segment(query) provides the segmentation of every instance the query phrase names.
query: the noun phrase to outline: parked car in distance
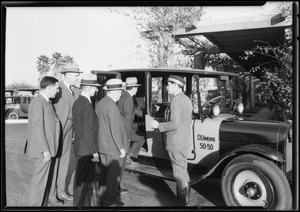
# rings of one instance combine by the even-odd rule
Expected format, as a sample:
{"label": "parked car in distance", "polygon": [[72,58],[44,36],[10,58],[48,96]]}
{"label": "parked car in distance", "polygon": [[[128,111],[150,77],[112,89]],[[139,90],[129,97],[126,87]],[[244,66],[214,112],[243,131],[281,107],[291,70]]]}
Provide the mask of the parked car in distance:
{"label": "parked car in distance", "polygon": [[238,88],[238,74],[233,73],[181,68],[176,69],[158,68],[150,68],[146,69],[123,69],[107,71],[90,71],[97,75],[98,83],[102,85],[92,102],[96,104],[105,94],[104,85],[107,80],[114,77],[121,78],[124,82],[127,77],[137,77],[140,86],[134,99],[138,108],[143,111],[143,117],[135,117],[135,125],[138,133],[145,136],[146,142],[144,146],[145,151],[140,151],[139,156],[143,162],[125,166],[127,171],[158,177],[169,180],[174,180],[171,165],[165,150],[165,134],[149,127],[149,120],[154,119],[160,122],[168,121],[169,106],[172,98],[168,93],[166,86],[169,75],[179,75],[185,79],[184,93],[192,99],[193,107],[191,128],[192,140],[185,140],[181,142],[190,142],[192,147],[189,152],[188,161],[188,169],[191,179],[191,183],[195,184],[204,179],[211,178],[217,178],[221,180],[221,187],[224,200],[227,206],[258,207],[273,210],[284,210],[292,208],[292,127],[290,123],[275,121],[265,120],[243,116],[243,106]]}
{"label": "parked car in distance", "polygon": [[28,108],[31,101],[37,93],[39,89],[21,89],[15,90],[11,89],[7,89],[6,91],[5,89],[5,118],[8,119],[13,119],[28,118]]}

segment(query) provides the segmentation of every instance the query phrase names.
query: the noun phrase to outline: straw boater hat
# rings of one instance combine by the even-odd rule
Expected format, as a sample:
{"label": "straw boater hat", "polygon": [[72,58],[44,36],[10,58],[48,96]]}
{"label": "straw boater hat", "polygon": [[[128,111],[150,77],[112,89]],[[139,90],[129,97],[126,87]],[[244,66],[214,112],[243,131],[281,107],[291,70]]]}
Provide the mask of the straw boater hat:
{"label": "straw boater hat", "polygon": [[103,87],[103,89],[108,91],[115,90],[123,90],[125,87],[125,83],[121,81],[123,80],[116,78],[111,78],[113,79],[109,79],[106,83],[106,86]]}
{"label": "straw boater hat", "polygon": [[69,72],[74,73],[84,73],[80,71],[79,70],[79,65],[75,63],[66,63],[63,67],[61,71],[59,72],[62,74],[67,73],[71,73]]}
{"label": "straw boater hat", "polygon": [[97,76],[95,74],[89,73],[83,73],[81,77],[81,81],[80,85],[85,86],[102,86],[99,84],[97,84]]}
{"label": "straw boater hat", "polygon": [[175,75],[170,75],[168,79],[168,81],[176,83],[179,85],[184,86],[185,85],[185,81],[182,77]]}
{"label": "straw boater hat", "polygon": [[127,78],[126,79],[126,87],[134,87],[141,86],[141,84],[138,84],[137,78],[135,77],[129,77]]}

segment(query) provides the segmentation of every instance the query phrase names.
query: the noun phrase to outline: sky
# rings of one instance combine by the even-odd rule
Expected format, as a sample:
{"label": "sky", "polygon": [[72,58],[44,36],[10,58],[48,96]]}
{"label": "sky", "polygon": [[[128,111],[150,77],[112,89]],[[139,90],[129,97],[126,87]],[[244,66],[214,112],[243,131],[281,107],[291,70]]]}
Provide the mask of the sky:
{"label": "sky", "polygon": [[[41,55],[45,55],[51,57],[54,52],[59,52],[63,55],[68,55],[74,58],[75,62],[79,65],[81,71],[86,72],[93,70],[104,70],[134,67],[145,67],[145,62],[137,60],[133,57],[129,58],[128,56],[133,54],[136,49],[134,44],[138,36],[138,32],[131,26],[132,20],[119,14],[110,12],[107,7],[8,7],[6,20],[5,81],[6,85],[16,82],[24,82],[37,87],[38,72],[36,67],[37,57]],[[258,15],[269,12],[270,8],[267,6],[247,6],[239,7],[235,6],[219,7],[204,7],[206,14],[203,19],[218,19]]]}

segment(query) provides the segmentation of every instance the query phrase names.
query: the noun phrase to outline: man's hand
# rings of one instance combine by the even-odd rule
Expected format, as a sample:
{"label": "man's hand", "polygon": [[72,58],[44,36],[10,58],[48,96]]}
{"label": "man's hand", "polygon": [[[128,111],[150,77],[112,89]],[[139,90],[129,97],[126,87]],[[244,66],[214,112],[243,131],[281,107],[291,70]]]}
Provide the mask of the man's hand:
{"label": "man's hand", "polygon": [[124,148],[120,150],[121,154],[119,157],[124,158],[126,153],[125,154],[125,149]]}
{"label": "man's hand", "polygon": [[43,152],[44,158],[43,162],[47,162],[50,161],[50,160],[52,156],[50,152],[51,151],[45,151],[47,152]]}
{"label": "man's hand", "polygon": [[154,128],[158,128],[159,122],[155,120],[152,120],[152,124],[151,122],[152,128],[156,129]]}
{"label": "man's hand", "polygon": [[99,159],[99,155],[100,154],[97,153],[93,154],[93,158],[90,160],[93,162],[99,162],[100,160]]}

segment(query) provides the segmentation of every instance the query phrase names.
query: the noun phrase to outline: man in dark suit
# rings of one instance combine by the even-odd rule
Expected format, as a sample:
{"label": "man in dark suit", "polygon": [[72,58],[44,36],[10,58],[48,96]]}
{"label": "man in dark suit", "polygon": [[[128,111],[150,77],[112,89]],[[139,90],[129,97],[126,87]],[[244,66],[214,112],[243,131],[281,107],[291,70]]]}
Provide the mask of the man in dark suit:
{"label": "man in dark suit", "polygon": [[93,74],[89,73],[83,73],[82,76],[80,86],[81,84],[81,94],[74,103],[72,108],[73,124],[75,135],[74,143],[75,161],[75,171],[73,193],[74,193],[73,200],[73,206],[91,206],[91,202],[93,193],[93,188],[95,177],[95,162],[99,162],[99,157],[98,153],[99,151],[97,143],[98,127],[98,119],[93,107],[90,97],[95,95],[95,92],[98,90],[97,86],[101,86],[97,82],[97,76]]}
{"label": "man in dark suit", "polygon": [[63,80],[59,82],[60,91],[54,100],[54,105],[59,119],[61,123],[62,131],[62,147],[59,151],[58,158],[58,175],[56,181],[58,198],[65,201],[71,201],[72,197],[67,193],[68,187],[67,182],[69,182],[74,171],[74,163],[75,159],[72,142],[73,140],[73,132],[72,111],[72,107],[74,102],[78,97],[80,93],[79,87],[80,79],[80,75],[79,66],[75,63],[66,63],[63,68],[61,72]]}
{"label": "man in dark suit", "polygon": [[[46,206],[46,201],[49,205],[58,206],[64,204],[56,198],[56,189],[55,184],[51,183],[52,179],[56,177],[57,173],[57,169],[55,169],[56,163],[55,157],[57,153],[59,145],[60,125],[59,121],[52,104],[49,98],[54,98],[58,91],[59,85],[57,78],[46,76],[40,81],[40,90],[38,94],[31,102],[29,106],[28,115],[27,147],[26,151],[27,155],[33,159],[33,163],[34,169],[28,193],[28,206]],[[50,190],[49,199],[48,197],[49,189]]]}
{"label": "man in dark suit", "polygon": [[137,77],[130,77],[126,78],[126,91],[122,92],[122,94],[120,99],[117,103],[120,111],[125,120],[125,125],[128,138],[130,142],[130,148],[127,154],[127,164],[131,164],[133,161],[131,160],[136,160],[138,156],[138,154],[142,147],[145,142],[145,140],[143,136],[137,135],[135,131],[133,126],[134,112],[134,103],[133,96],[136,95],[139,86],[141,86],[137,81]]}
{"label": "man in dark suit", "polygon": [[170,75],[168,79],[168,84],[167,88],[168,92],[174,96],[170,103],[170,107],[171,113],[168,121],[159,123],[156,120],[152,120],[152,128],[158,128],[160,132],[167,132],[166,148],[172,165],[173,173],[176,182],[177,194],[177,204],[181,206],[188,206],[190,202],[190,178],[187,169],[187,162],[188,152],[191,144],[190,143],[192,132],[191,133],[192,113],[192,103],[189,97],[183,93],[183,88],[185,84],[185,80],[181,77],[176,75]]}
{"label": "man in dark suit", "polygon": [[120,113],[116,103],[119,99],[122,91],[124,87],[124,83],[120,79],[114,78],[107,81],[104,89],[107,90],[107,95],[97,103],[95,111],[98,117],[99,122],[98,141],[98,148],[99,146],[101,172],[100,177],[100,192],[102,196],[101,205],[110,207],[117,206],[122,206],[124,203],[118,200],[118,187],[120,182],[120,178],[123,166],[123,160],[128,150],[128,140],[125,128],[124,119]]}

